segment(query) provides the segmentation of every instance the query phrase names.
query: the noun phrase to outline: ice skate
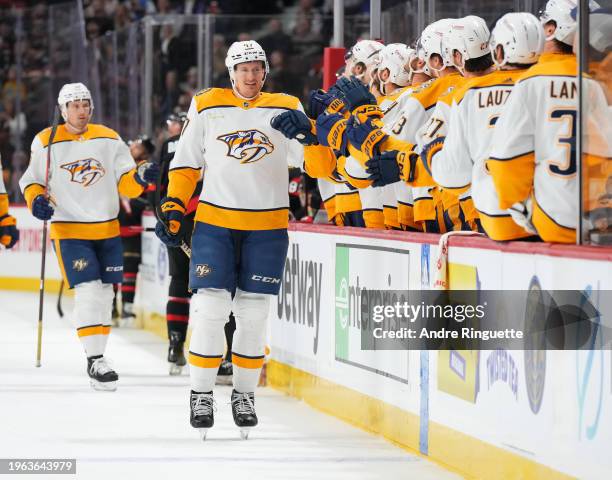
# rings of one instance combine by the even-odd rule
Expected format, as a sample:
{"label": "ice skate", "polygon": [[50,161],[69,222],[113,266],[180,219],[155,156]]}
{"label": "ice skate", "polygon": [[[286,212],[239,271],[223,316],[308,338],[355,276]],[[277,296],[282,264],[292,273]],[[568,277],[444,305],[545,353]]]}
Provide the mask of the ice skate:
{"label": "ice skate", "polygon": [[232,363],[224,359],[218,369],[216,380],[216,385],[232,385],[233,379],[233,368]]}
{"label": "ice skate", "polygon": [[118,321],[121,328],[134,328],[136,323],[136,316],[135,316],[132,303],[125,303],[122,307],[122,311],[121,316]]}
{"label": "ice skate", "polygon": [[232,391],[231,402],[232,412],[235,424],[239,427],[241,438],[244,440],[248,439],[250,429],[258,424],[258,420],[256,415],[254,403],[254,392],[239,393],[235,390]]}
{"label": "ice skate", "polygon": [[186,365],[186,359],[184,353],[184,341],[182,341],[178,332],[171,332],[170,334],[168,354],[169,370],[169,374],[173,376],[181,374],[184,366]]}
{"label": "ice skate", "polygon": [[214,425],[214,412],[216,409],[216,404],[214,400],[212,392],[204,393],[194,392],[192,389],[190,397],[190,407],[191,411],[190,416],[190,422],[191,426],[199,430],[201,440],[206,440],[207,430]]}
{"label": "ice skate", "polygon": [[90,384],[94,390],[103,391],[116,391],[117,385],[118,375],[109,365],[107,361],[102,355],[98,357],[88,357],[88,363],[87,372],[90,378]]}

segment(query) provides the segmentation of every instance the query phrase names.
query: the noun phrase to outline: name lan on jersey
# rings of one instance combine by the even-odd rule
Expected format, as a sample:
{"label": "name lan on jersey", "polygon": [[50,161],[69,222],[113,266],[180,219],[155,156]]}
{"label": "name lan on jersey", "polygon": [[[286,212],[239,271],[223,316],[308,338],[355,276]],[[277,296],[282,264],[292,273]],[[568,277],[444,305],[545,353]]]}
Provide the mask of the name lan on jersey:
{"label": "name lan on jersey", "polygon": [[217,139],[225,143],[228,147],[228,151],[227,155],[240,160],[242,164],[253,163],[261,159],[265,156],[273,152],[274,146],[265,134],[255,129],[243,131],[237,131],[218,136]]}

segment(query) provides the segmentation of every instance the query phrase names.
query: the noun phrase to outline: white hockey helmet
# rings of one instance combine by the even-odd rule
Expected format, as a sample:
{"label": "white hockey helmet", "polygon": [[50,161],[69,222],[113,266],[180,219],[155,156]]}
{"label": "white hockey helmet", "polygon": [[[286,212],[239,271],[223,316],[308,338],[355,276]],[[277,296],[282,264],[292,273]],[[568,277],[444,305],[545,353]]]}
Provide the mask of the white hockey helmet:
{"label": "white hockey helmet", "polygon": [[366,70],[371,70],[379,63],[379,55],[384,45],[378,41],[370,40],[359,40],[345,55],[345,61],[347,66],[354,66],[362,62],[365,66],[364,73],[355,76],[360,79],[362,78]]}
{"label": "white hockey helmet", "polygon": [[420,60],[425,61],[419,56],[417,48],[419,48],[420,38],[415,42],[415,45],[414,49],[411,49],[413,53],[410,54],[410,58],[408,63],[409,69],[409,83],[412,83],[414,74],[418,73],[422,73],[428,76],[432,76],[426,61],[421,69],[416,68],[417,61]]}
{"label": "white hockey helmet", "polygon": [[[545,36],[542,24],[535,16],[530,13],[524,12],[508,13],[499,19],[496,24],[491,35],[490,44],[491,53],[494,62],[499,68],[507,63],[526,64],[532,64],[537,62],[544,47]],[[496,58],[496,50],[498,45],[501,45],[503,49],[503,59],[499,63]]]}
{"label": "white hockey helmet", "polygon": [[418,41],[417,48],[417,53],[420,59],[425,61],[430,70],[434,70],[429,63],[429,61],[432,55],[436,54],[441,56],[443,63],[441,70],[452,65],[444,55],[442,49],[442,37],[448,34],[452,23],[456,21],[456,19],[447,19],[439,20],[427,26],[423,31]]}
{"label": "white hockey helmet", "polygon": [[225,60],[225,64],[228,70],[232,86],[234,86],[234,80],[235,68],[238,64],[256,61],[260,61],[264,63],[265,72],[264,81],[269,71],[269,64],[265,52],[258,42],[253,40],[234,42],[229,48]]}
{"label": "white hockey helmet", "polygon": [[[540,19],[543,25],[548,23],[554,21],[556,25],[556,30],[551,36],[546,38],[547,41],[554,39],[568,45],[573,45],[574,38],[577,26],[576,20],[571,15],[573,9],[577,7],[577,0],[548,0],[544,8],[540,13]],[[598,6],[594,1],[589,1],[591,6]]]}
{"label": "white hockey helmet", "polygon": [[[389,83],[393,83],[399,86],[407,86],[410,82],[410,72],[406,68],[415,51],[406,45],[401,43],[394,43],[385,46],[381,51],[378,66],[378,76],[382,84]],[[389,71],[389,75],[384,83],[380,76],[381,72],[385,69]]]}
{"label": "white hockey helmet", "polygon": [[[456,67],[463,72],[465,61],[481,57],[490,53],[489,44],[490,33],[485,20],[477,16],[471,15],[454,21],[451,25],[448,34],[444,35],[442,39],[442,45],[443,57],[447,58],[450,64]],[[462,64],[457,66],[454,62],[453,53],[456,49],[462,56]]]}
{"label": "white hockey helmet", "polygon": [[80,100],[88,100],[90,104],[90,116],[93,112],[94,106],[92,97],[90,92],[83,83],[70,83],[64,85],[60,90],[57,101],[63,118],[66,120],[67,113],[66,108],[69,102]]}

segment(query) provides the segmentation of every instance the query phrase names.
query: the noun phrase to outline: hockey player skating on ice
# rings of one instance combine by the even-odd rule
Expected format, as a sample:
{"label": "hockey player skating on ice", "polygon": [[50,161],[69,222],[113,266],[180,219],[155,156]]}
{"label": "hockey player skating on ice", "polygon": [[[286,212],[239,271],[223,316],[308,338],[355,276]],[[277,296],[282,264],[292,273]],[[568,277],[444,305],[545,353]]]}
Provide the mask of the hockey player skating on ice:
{"label": "hockey player skating on ice", "polygon": [[[233,387],[231,403],[234,420],[244,439],[250,427],[257,425],[254,393],[263,363],[270,300],[278,294],[288,246],[288,165],[302,167],[305,148],[297,141],[288,139],[270,125],[272,119],[286,111],[302,110],[299,100],[291,95],[260,93],[269,69],[265,53],[256,41],[243,41],[232,44],[225,58],[233,89],[212,88],[197,93],[193,98],[175,155],[170,165],[168,191],[160,206],[163,221],[157,224],[156,233],[166,245],[176,246],[181,239],[180,226],[190,199],[203,170],[203,185],[195,218],[189,276],[189,287],[194,293],[191,300],[190,317],[194,327],[189,348],[191,425],[200,430],[203,437],[214,422],[215,403],[212,391],[224,351],[224,326],[232,310],[236,320],[236,330],[232,347]],[[308,174],[315,177],[330,176],[334,166],[324,161],[309,163],[307,158],[305,167]],[[308,121],[301,139],[309,144],[315,139]]]}
{"label": "hockey player skating on ice", "polygon": [[[120,283],[122,278],[122,247],[118,220],[119,194],[131,197],[140,195],[149,182],[154,182],[157,177],[158,169],[156,165],[145,163],[136,168],[127,146],[115,131],[102,125],[89,123],[94,107],[91,94],[81,82],[63,85],[57,98],[65,124],[58,126],[51,148],[49,145],[51,127],[37,134],[32,143],[30,164],[20,181],[20,188],[33,215],[40,220],[51,220],[50,235],[64,280],[70,287],[75,289],[73,318],[77,333],[87,356],[87,370],[92,387],[99,390],[115,390],[118,376],[104,357],[105,349],[110,331],[113,296],[113,283]],[[47,149],[52,148],[47,189],[45,183]]]}

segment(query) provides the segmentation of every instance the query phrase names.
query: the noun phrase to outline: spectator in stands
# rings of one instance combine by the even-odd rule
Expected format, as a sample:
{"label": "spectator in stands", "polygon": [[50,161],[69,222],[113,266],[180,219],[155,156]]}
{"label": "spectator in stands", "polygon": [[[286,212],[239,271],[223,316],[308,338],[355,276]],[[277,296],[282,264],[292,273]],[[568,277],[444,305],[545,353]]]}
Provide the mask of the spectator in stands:
{"label": "spectator in stands", "polygon": [[196,66],[192,66],[187,70],[185,81],[180,84],[180,88],[182,92],[187,94],[191,97],[202,88],[198,85],[198,70]]}
{"label": "spectator in stands", "polygon": [[165,83],[164,94],[160,108],[160,113],[162,117],[166,117],[172,112],[178,101],[181,92],[178,87],[178,75],[176,70],[169,70],[165,76]]}
{"label": "spectator in stands", "polygon": [[283,24],[279,18],[273,18],[268,23],[266,33],[264,36],[259,39],[259,43],[266,52],[270,52],[276,50],[280,51],[285,54],[291,53],[292,49],[292,38],[283,31]]}
{"label": "spectator in stands", "polygon": [[225,65],[225,58],[227,50],[227,47],[224,36],[220,34],[215,34],[213,37],[213,86],[220,87],[222,82],[227,78],[227,69]]}
{"label": "spectator in stands", "polygon": [[314,0],[299,0],[298,7],[294,15],[294,22],[289,26],[293,30],[304,19],[308,19],[310,22],[310,29],[314,34],[319,35],[321,31],[323,21],[321,13],[314,5]]}
{"label": "spectator in stands", "polygon": [[10,143],[16,148],[20,145],[23,149],[23,137],[27,128],[27,124],[26,117],[23,111],[17,113],[15,110],[15,98],[8,97],[3,100],[2,105],[3,109],[0,113],[0,121],[3,121],[6,126],[8,126],[10,134]]}
{"label": "spectator in stands", "polygon": [[91,41],[97,38],[101,35],[101,27],[98,19],[91,18],[86,21],[86,36],[89,41]]}
{"label": "spectator in stands", "polygon": [[129,26],[131,20],[130,15],[130,10],[126,4],[119,4],[115,12],[114,19],[114,27],[115,31],[121,30]]}
{"label": "spectator in stands", "polygon": [[17,79],[17,70],[15,66],[11,66],[8,70],[7,74],[7,78],[2,87],[2,99],[3,103],[6,99],[14,99],[18,93],[20,94],[22,99],[26,99],[26,92],[25,87],[23,83],[18,88]]}
{"label": "spectator in stands", "polygon": [[298,96],[302,93],[299,88],[300,80],[295,74],[286,68],[284,55],[280,50],[275,50],[270,55],[270,72],[266,80],[265,91],[281,91],[293,95]]}
{"label": "spectator in stands", "polygon": [[89,5],[84,11],[86,18],[94,18],[94,17],[110,19],[114,14],[118,6],[117,0],[92,0]]}
{"label": "spectator in stands", "polygon": [[322,45],[320,36],[312,30],[312,22],[310,18],[306,16],[302,16],[297,21],[292,31],[295,46],[294,51],[297,57],[304,61],[304,59],[315,55],[320,55]]}

